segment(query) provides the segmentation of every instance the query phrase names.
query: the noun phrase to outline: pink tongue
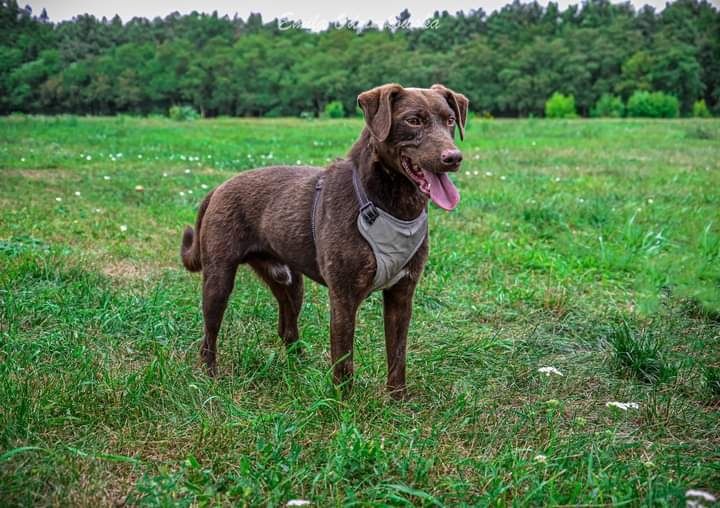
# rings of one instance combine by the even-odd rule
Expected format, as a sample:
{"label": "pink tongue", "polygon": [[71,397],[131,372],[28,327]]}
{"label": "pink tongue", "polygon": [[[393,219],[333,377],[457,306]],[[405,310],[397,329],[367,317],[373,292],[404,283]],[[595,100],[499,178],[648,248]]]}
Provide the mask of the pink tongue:
{"label": "pink tongue", "polygon": [[426,179],[430,184],[430,197],[437,206],[449,211],[455,208],[460,200],[460,196],[458,191],[450,179],[447,173],[436,173],[425,170],[422,171]]}

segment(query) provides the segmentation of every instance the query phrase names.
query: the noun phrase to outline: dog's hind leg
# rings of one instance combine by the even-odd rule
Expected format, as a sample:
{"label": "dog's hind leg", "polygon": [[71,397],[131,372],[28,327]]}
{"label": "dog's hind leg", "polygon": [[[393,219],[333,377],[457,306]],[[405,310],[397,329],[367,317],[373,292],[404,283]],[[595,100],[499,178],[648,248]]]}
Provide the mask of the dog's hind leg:
{"label": "dog's hind leg", "polygon": [[201,348],[201,356],[205,363],[210,375],[214,375],[216,371],[217,338],[229,297],[233,289],[238,263],[224,260],[215,260],[214,262],[203,265],[203,310],[205,329],[204,339]]}
{"label": "dog's hind leg", "polygon": [[304,287],[302,275],[293,271],[287,266],[278,262],[258,260],[248,262],[258,276],[269,286],[278,303],[278,333],[288,348],[299,340],[298,317],[302,306]]}

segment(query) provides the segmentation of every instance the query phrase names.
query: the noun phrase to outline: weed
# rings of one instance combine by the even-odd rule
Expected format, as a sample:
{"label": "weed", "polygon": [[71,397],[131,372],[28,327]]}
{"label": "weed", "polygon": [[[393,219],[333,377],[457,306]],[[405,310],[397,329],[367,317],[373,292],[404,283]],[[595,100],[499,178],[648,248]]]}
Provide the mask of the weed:
{"label": "weed", "polygon": [[668,365],[664,348],[664,344],[655,334],[644,331],[637,333],[630,327],[626,321],[621,322],[613,327],[609,337],[609,341],[613,349],[612,354],[617,365],[643,382],[652,383],[666,382],[672,375],[675,370]]}

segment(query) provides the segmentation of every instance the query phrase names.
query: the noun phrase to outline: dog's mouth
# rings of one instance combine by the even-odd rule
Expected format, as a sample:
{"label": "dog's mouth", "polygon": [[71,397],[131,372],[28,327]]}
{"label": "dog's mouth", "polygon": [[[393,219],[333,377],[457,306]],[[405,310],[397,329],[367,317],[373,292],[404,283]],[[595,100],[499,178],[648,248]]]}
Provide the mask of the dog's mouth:
{"label": "dog's mouth", "polygon": [[404,170],[409,177],[418,187],[421,192],[430,197],[433,202],[442,209],[450,211],[455,208],[460,200],[460,196],[458,191],[446,172],[438,173],[423,169],[413,163],[409,157],[401,155],[401,163]]}

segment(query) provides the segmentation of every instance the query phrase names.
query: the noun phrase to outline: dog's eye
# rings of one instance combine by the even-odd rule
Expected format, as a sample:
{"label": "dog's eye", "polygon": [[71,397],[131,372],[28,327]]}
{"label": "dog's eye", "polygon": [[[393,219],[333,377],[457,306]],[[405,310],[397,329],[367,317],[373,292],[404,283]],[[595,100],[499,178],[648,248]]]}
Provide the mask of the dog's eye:
{"label": "dog's eye", "polygon": [[410,117],[405,119],[406,123],[409,125],[416,127],[421,125],[422,121],[417,117]]}
{"label": "dog's eye", "polygon": [[447,121],[447,125],[450,127],[454,126],[456,121],[454,117],[449,117]]}

